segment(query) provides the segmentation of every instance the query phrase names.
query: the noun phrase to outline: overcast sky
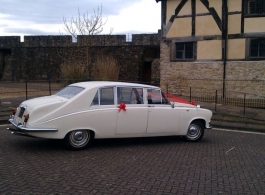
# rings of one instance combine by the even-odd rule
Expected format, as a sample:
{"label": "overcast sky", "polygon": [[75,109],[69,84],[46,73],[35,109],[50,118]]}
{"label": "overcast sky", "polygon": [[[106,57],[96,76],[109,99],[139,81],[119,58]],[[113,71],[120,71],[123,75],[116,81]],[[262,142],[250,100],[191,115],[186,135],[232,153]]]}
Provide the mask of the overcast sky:
{"label": "overcast sky", "polygon": [[141,33],[157,33],[158,29],[160,29],[161,20],[160,3],[158,3],[154,0],[79,0],[75,1],[63,0],[0,0],[0,36],[29,35],[60,35],[60,33],[66,34],[63,23],[64,16],[69,21],[72,16],[76,18],[79,9],[81,14],[87,12],[93,14],[93,9],[97,9],[98,6],[103,6],[103,16],[108,19],[107,23],[104,27],[103,35],[109,33],[110,29],[113,28],[112,34]]}

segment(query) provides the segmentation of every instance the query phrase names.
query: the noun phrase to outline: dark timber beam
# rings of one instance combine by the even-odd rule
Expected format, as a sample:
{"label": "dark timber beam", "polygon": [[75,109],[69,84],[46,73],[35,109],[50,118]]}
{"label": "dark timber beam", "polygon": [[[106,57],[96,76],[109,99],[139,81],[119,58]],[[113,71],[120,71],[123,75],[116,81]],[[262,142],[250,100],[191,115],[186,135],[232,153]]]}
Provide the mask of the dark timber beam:
{"label": "dark timber beam", "polygon": [[186,3],[188,0],[182,0],[175,10],[175,16],[177,16],[178,15],[180,11]]}
{"label": "dark timber beam", "polygon": [[241,33],[244,33],[244,21],[245,7],[248,5],[245,4],[245,0],[242,0],[241,11]]}
{"label": "dark timber beam", "polygon": [[220,30],[222,30],[222,22],[215,9],[211,7],[209,7],[209,1],[207,0],[200,0],[207,9],[211,14],[212,15]]}
{"label": "dark timber beam", "polygon": [[[222,35],[207,35],[203,36],[191,36],[187,37],[169,38],[164,39],[168,41],[171,42],[173,41],[178,42],[193,42],[209,40],[223,40]],[[264,38],[265,36],[265,32],[260,32],[262,33],[246,33],[240,34],[242,33],[234,34],[230,34],[228,35],[228,39],[234,39],[251,38]]]}
{"label": "dark timber beam", "polygon": [[167,25],[166,26],[166,34],[167,34],[171,27],[174,21],[175,17],[179,14],[180,10],[181,10],[188,0],[182,0],[179,4],[175,10],[175,15],[172,15]]}
{"label": "dark timber beam", "polygon": [[[196,17],[203,16],[211,15],[212,17],[212,14],[208,12],[206,13],[199,13],[195,15]],[[192,17],[192,14],[187,14],[189,15],[179,15],[174,18],[185,18]],[[232,15],[241,14],[241,12],[237,11],[233,11],[235,12],[228,12],[228,15]]]}
{"label": "dark timber beam", "polygon": [[196,27],[195,22],[196,24],[196,0],[191,0],[191,4],[192,14],[192,32],[191,36],[195,36],[195,31]]}
{"label": "dark timber beam", "polygon": [[165,37],[166,35],[166,21],[167,5],[167,1],[162,1],[161,4],[161,25],[162,33],[162,37]]}

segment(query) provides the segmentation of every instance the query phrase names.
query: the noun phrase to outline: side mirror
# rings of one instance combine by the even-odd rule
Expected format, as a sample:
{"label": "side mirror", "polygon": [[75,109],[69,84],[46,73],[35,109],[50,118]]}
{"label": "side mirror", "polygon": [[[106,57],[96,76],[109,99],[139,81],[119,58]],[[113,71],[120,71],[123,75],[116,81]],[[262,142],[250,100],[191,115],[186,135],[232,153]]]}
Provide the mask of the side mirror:
{"label": "side mirror", "polygon": [[174,108],[175,104],[174,102],[171,102],[171,107]]}

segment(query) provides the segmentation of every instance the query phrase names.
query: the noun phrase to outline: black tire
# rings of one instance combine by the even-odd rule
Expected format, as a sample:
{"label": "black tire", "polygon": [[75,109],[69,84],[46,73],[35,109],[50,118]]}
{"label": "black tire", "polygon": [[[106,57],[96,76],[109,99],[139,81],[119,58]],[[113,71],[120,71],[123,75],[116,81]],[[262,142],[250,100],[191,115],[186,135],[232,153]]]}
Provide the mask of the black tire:
{"label": "black tire", "polygon": [[75,130],[70,132],[69,132],[64,139],[65,144],[67,148],[74,150],[80,150],[86,148],[91,142],[93,138],[93,137],[91,132],[87,130]]}
{"label": "black tire", "polygon": [[192,142],[196,142],[202,139],[202,138],[204,134],[204,127],[201,122],[197,121],[195,121],[191,123],[188,128],[187,133],[185,137],[186,140]]}

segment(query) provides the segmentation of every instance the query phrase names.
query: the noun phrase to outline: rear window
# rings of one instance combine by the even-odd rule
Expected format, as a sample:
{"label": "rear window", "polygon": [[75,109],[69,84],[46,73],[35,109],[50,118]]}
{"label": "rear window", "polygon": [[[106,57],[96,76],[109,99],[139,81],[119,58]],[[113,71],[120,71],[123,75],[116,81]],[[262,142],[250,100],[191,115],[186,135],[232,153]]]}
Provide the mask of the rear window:
{"label": "rear window", "polygon": [[84,90],[84,88],[75,86],[68,86],[64,88],[54,94],[55,95],[63,97],[69,99],[73,97],[79,93]]}

